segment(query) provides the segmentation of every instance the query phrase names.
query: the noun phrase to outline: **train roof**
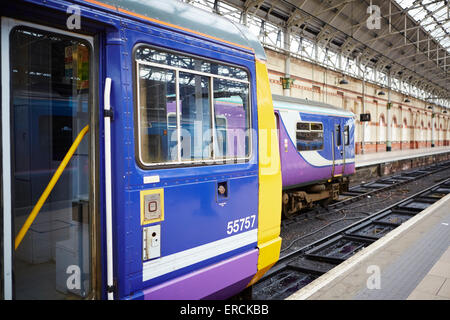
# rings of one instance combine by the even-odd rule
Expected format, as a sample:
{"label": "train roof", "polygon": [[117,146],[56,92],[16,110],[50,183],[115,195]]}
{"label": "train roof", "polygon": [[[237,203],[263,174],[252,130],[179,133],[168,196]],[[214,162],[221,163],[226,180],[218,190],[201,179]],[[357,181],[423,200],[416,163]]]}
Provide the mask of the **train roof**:
{"label": "train roof", "polygon": [[323,113],[340,116],[353,117],[355,116],[353,112],[328,104],[304,99],[289,97],[278,95],[272,95],[273,103],[275,109],[290,109],[302,111],[307,112]]}
{"label": "train roof", "polygon": [[[109,8],[114,7],[116,12],[134,14],[138,17],[142,16],[162,22],[176,28],[186,31],[208,36],[219,41],[246,48],[253,51],[258,59],[266,60],[266,56],[264,50],[257,37],[253,35],[247,27],[243,26],[217,14],[206,11],[180,1],[170,0],[100,0],[94,2],[97,4],[104,4]],[[94,1],[86,0],[89,3]]]}

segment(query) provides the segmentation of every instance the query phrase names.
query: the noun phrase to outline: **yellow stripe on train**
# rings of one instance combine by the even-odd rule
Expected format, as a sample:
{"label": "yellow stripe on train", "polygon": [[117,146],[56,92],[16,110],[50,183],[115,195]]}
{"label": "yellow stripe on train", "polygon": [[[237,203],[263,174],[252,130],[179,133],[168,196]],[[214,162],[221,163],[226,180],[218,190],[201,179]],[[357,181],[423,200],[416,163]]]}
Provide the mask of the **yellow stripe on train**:
{"label": "yellow stripe on train", "polygon": [[258,111],[259,161],[259,199],[258,240],[258,245],[259,253],[257,269],[257,273],[253,278],[248,285],[249,286],[257,282],[270,267],[278,260],[281,246],[280,230],[282,194],[281,170],[279,153],[277,132],[270,87],[267,68],[265,62],[256,60],[257,107]]}

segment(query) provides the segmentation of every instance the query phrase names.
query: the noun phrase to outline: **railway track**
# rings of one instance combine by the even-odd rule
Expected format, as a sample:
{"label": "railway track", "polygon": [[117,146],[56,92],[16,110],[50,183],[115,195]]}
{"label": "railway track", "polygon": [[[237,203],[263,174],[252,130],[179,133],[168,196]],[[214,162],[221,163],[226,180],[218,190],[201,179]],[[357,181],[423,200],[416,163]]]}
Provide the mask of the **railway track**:
{"label": "railway track", "polygon": [[[324,208],[316,209],[316,214],[321,214],[324,210],[328,211],[337,210],[360,200],[374,195],[383,192],[399,187],[403,185],[423,178],[427,176],[450,168],[450,161],[445,161],[440,163],[403,172],[358,185],[350,187],[349,191],[345,192],[340,195],[342,199],[336,202],[329,204]],[[282,226],[297,222],[304,217],[299,213],[296,217],[282,220]]]}
{"label": "railway track", "polygon": [[338,208],[359,200],[361,198],[397,187],[402,185],[425,177],[431,174],[437,173],[446,169],[450,168],[450,161],[446,161],[441,163],[435,164],[429,166],[407,171],[378,179],[377,180],[351,187],[350,187],[348,192],[345,192],[341,195],[347,198],[330,205],[329,208]]}
{"label": "railway track", "polygon": [[[253,286],[252,298],[260,300],[273,300],[284,299],[320,276],[363,249],[443,197],[450,193],[450,177],[438,183],[372,214],[323,238],[287,254],[281,257],[275,266],[257,283]],[[355,197],[360,198],[376,192],[384,191],[397,186],[449,168],[450,162],[443,163],[377,180],[365,185],[374,186],[372,190],[361,185],[351,189],[349,193]],[[335,208],[342,208],[358,200],[347,199],[331,205]]]}

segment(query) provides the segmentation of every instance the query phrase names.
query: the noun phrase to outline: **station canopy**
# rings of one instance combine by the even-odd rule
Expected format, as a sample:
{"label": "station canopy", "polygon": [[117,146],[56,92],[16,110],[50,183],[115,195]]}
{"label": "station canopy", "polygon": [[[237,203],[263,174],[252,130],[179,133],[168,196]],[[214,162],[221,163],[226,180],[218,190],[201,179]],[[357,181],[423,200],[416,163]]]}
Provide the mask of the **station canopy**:
{"label": "station canopy", "polygon": [[[201,7],[248,26],[265,47],[327,67],[342,73],[380,85],[402,93],[407,97],[415,97],[450,109],[450,0],[182,0],[192,5]],[[373,29],[373,17],[378,17],[378,22]]]}

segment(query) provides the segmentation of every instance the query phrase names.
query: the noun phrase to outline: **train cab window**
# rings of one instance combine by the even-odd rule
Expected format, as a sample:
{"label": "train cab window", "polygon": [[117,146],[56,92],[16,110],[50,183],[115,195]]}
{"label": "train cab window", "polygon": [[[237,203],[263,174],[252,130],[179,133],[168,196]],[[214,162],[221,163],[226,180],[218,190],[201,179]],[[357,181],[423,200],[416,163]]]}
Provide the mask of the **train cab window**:
{"label": "train cab window", "polygon": [[167,164],[202,163],[228,159],[247,158],[250,154],[250,124],[249,83],[248,74],[244,69],[177,53],[167,52],[141,45],[134,51],[138,78],[137,87],[139,159],[144,166]]}
{"label": "train cab window", "polygon": [[323,140],[323,123],[298,122],[296,128],[297,151],[305,151],[322,150],[324,141]]}
{"label": "train cab window", "polygon": [[345,145],[349,145],[350,143],[349,136],[350,138],[349,131],[349,126],[347,125],[345,126],[344,127],[344,143]]}

